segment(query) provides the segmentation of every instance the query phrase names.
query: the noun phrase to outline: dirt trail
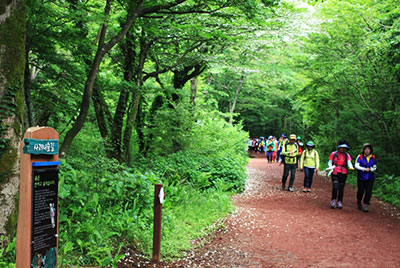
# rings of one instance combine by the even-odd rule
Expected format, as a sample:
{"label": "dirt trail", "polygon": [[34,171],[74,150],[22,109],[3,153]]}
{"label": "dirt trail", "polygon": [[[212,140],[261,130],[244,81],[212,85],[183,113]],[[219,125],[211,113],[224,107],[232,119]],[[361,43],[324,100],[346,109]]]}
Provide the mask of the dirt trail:
{"label": "dirt trail", "polygon": [[373,197],[369,213],[364,213],[356,209],[356,192],[353,186],[346,185],[344,199],[344,210],[330,209],[331,182],[324,177],[314,177],[312,193],[303,193],[301,189],[304,176],[303,172],[297,172],[294,185],[295,189],[293,193],[281,190],[281,179],[283,167],[278,164],[268,164],[265,157],[251,158],[248,168],[248,177],[246,191],[234,197],[234,203],[237,208],[235,213],[226,220],[226,228],[217,232],[212,242],[200,249],[189,253],[187,257],[174,263],[158,265],[157,267],[364,267],[400,267],[400,210]]}

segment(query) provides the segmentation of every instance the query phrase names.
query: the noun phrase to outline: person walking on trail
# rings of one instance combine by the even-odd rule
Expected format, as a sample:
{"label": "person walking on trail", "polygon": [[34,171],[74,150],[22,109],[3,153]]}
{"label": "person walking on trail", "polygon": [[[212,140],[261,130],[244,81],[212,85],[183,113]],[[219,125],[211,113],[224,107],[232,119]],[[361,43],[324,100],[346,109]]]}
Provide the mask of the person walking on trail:
{"label": "person walking on trail", "polygon": [[300,158],[303,152],[304,145],[300,136],[297,136],[297,138],[296,142],[298,146],[298,150],[299,154],[298,152],[297,163],[296,163],[297,165],[297,169],[298,169]]}
{"label": "person walking on trail", "polygon": [[313,180],[313,176],[315,171],[318,172],[319,170],[319,166],[320,162],[318,153],[315,149],[315,145],[313,141],[308,141],[306,145],[307,149],[305,150],[301,156],[300,161],[300,170],[304,170],[304,185],[303,192],[310,192]]}
{"label": "person walking on trail", "polygon": [[344,189],[347,177],[348,172],[347,168],[354,171],[354,168],[351,162],[351,158],[347,151],[349,147],[348,143],[344,140],[343,140],[338,143],[338,150],[331,153],[328,164],[329,169],[333,169],[332,176],[332,190],[331,207],[332,209],[336,208],[343,209],[343,201]]}
{"label": "person walking on trail", "polygon": [[285,190],[286,184],[287,179],[290,171],[290,178],[289,182],[288,191],[293,192],[293,185],[295,177],[297,165],[298,147],[299,146],[295,143],[296,139],[296,135],[292,134],[290,136],[289,142],[285,143],[285,144],[282,149],[282,153],[284,165],[284,170],[282,180],[282,189]]}
{"label": "person walking on trail", "polygon": [[282,151],[283,146],[288,142],[287,138],[285,134],[282,134],[281,139],[280,137],[279,148],[278,155],[280,156],[278,157],[277,162],[281,161],[281,163],[283,162]]}
{"label": "person walking on trail", "polygon": [[259,150],[262,154],[264,152],[265,142],[264,138],[261,138],[259,144]]}
{"label": "person walking on trail", "polygon": [[258,143],[258,141],[257,136],[253,141],[253,149],[254,153],[257,153]]}
{"label": "person walking on trail", "polygon": [[266,154],[268,161],[268,163],[272,163],[273,152],[275,151],[275,144],[273,140],[273,137],[271,136],[270,135],[266,144],[266,152],[267,150]]}
{"label": "person walking on trail", "polygon": [[273,153],[272,162],[276,162],[277,152],[279,148],[278,145],[279,147],[279,143],[276,137],[273,137],[273,141],[275,146],[274,152]]}
{"label": "person walking on trail", "polygon": [[248,151],[250,154],[253,148],[253,140],[251,137],[248,141]]}
{"label": "person walking on trail", "polygon": [[[361,154],[357,157],[356,161],[355,166],[358,172],[357,177],[357,189],[358,187],[357,196],[357,205],[359,209],[365,212],[369,212],[368,207],[370,204],[370,200],[372,195],[372,191],[374,179],[374,172],[377,168],[377,162],[375,157],[373,154],[373,149],[371,144],[365,143],[363,147]],[[363,204],[364,202],[364,207],[362,207],[362,201],[364,195]]]}

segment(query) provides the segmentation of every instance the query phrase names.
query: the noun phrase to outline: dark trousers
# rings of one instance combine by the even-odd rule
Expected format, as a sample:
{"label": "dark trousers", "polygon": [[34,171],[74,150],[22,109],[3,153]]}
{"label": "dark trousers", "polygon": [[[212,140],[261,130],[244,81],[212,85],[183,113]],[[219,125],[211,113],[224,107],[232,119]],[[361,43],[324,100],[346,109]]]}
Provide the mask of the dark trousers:
{"label": "dark trousers", "polygon": [[315,168],[304,167],[304,176],[305,174],[304,183],[304,187],[307,188],[311,188],[312,183],[313,181],[313,177],[315,169]]}
{"label": "dark trousers", "polygon": [[370,200],[372,195],[373,181],[374,180],[365,180],[367,181],[358,180],[357,183],[358,190],[357,193],[357,198],[358,202],[361,202],[364,195],[364,199],[363,203],[367,205],[370,205]]}
{"label": "dark trousers", "polygon": [[344,189],[347,177],[347,174],[337,173],[339,174],[333,175],[332,176],[332,200],[335,200],[343,202]]}
{"label": "dark trousers", "polygon": [[276,156],[276,162],[279,162],[280,158],[281,151],[279,150],[278,149]]}
{"label": "dark trousers", "polygon": [[293,187],[294,179],[295,179],[296,169],[297,164],[286,164],[285,162],[284,167],[284,171],[282,179],[282,185],[286,185],[287,177],[288,179],[289,171],[290,171],[291,175],[290,173],[289,187]]}
{"label": "dark trousers", "polygon": [[273,151],[267,151],[266,155],[269,163],[273,162],[272,161],[273,155]]}

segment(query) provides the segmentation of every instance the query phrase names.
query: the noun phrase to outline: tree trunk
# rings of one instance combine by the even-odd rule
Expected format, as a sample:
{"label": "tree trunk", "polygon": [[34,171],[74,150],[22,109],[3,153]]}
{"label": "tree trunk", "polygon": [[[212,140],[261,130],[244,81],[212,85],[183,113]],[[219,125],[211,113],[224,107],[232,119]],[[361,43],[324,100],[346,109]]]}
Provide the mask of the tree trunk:
{"label": "tree trunk", "polygon": [[282,128],[285,132],[287,128],[287,116],[285,115],[283,115],[283,117],[282,121],[283,119],[282,126],[283,124]]}
{"label": "tree trunk", "polygon": [[19,150],[20,142],[23,132],[23,104],[24,96],[23,85],[25,62],[25,2],[21,0],[0,1],[0,108],[0,199],[0,235],[4,234],[9,237],[15,236],[17,217],[16,201],[18,200],[19,174]]}
{"label": "tree trunk", "polygon": [[[123,131],[124,119],[127,112],[127,107],[130,94],[128,89],[124,87],[121,91],[115,113],[112,127],[111,146],[109,149],[113,158],[117,159],[120,162],[122,162],[123,156],[122,148],[123,144]],[[124,70],[124,80],[128,82],[132,81],[133,75],[133,67],[135,60],[136,54],[134,44],[132,40],[133,36],[128,32],[125,39],[126,41],[125,46],[122,46],[125,51]]]}
{"label": "tree trunk", "polygon": [[111,116],[108,109],[107,104],[106,104],[98,85],[93,86],[93,95],[92,100],[93,98],[94,107],[99,129],[101,135],[104,140],[108,140],[110,135],[110,128]]}
{"label": "tree trunk", "polygon": [[235,94],[233,102],[230,108],[229,115],[229,124],[231,124],[232,126],[233,120],[233,114],[236,107],[237,102],[238,98],[238,96],[243,85],[245,79],[246,78],[242,75],[238,86],[235,91]]}
{"label": "tree trunk", "polygon": [[32,75],[29,64],[29,48],[26,48],[25,51],[25,62],[26,60],[25,67],[24,88],[25,101],[26,105],[27,122],[26,127],[30,127],[35,125],[35,115],[33,103],[31,99],[31,91],[32,79]]}
{"label": "tree trunk", "polygon": [[130,157],[130,144],[132,133],[138,112],[139,107],[141,99],[141,90],[143,83],[143,70],[147,55],[152,43],[151,41],[147,43],[145,37],[144,30],[142,33],[140,40],[140,48],[139,59],[137,68],[136,73],[136,89],[132,97],[132,100],[128,112],[128,116],[125,129],[123,142],[124,146],[123,158],[126,162]]}
{"label": "tree trunk", "polygon": [[198,77],[195,77],[191,79],[190,96],[190,102],[192,106],[192,111],[194,111],[196,106],[197,88],[198,81]]}
{"label": "tree trunk", "polygon": [[181,70],[174,70],[174,87],[175,89],[179,89],[183,88],[187,81],[201,74],[206,68],[206,67],[199,64],[192,66],[186,66]]}
{"label": "tree trunk", "polygon": [[[100,36],[98,44],[98,48],[85,84],[82,100],[80,107],[80,111],[78,117],[74,123],[71,129],[67,132],[60,149],[60,157],[65,157],[73,140],[82,128],[87,116],[89,110],[92,93],[94,82],[96,78],[99,67],[104,56],[105,55],[103,49],[105,37],[107,30],[106,24],[102,24]],[[106,17],[109,14],[111,6],[111,0],[107,0],[107,4],[105,10]]]}
{"label": "tree trunk", "polygon": [[[144,137],[143,126],[144,128],[144,122],[145,118],[142,105],[139,105],[138,112],[136,117],[136,121],[135,126],[137,134],[139,146],[139,154],[141,154],[144,156],[145,156],[146,144]],[[128,159],[128,163],[130,163],[130,159]]]}
{"label": "tree trunk", "polygon": [[126,161],[130,158],[130,144],[132,133],[138,112],[139,107],[141,98],[141,93],[139,89],[137,89],[133,95],[128,114],[127,122],[124,134],[124,138],[123,142],[124,146],[123,156],[123,160]]}
{"label": "tree trunk", "polygon": [[[116,44],[120,42],[127,33],[135,20],[141,15],[139,12],[142,11],[143,0],[139,0],[136,9],[130,13],[128,17],[126,22],[120,32],[109,41],[110,42],[105,43],[105,38],[107,30],[106,23],[102,24],[101,27],[100,35],[98,44],[98,48],[85,84],[84,91],[78,117],[71,129],[67,132],[61,147],[60,150],[60,157],[65,157],[73,140],[82,128],[87,116],[89,110],[91,98],[92,97],[93,85],[97,75],[101,62],[104,57]],[[105,15],[108,18],[111,7],[112,0],[106,0]]]}

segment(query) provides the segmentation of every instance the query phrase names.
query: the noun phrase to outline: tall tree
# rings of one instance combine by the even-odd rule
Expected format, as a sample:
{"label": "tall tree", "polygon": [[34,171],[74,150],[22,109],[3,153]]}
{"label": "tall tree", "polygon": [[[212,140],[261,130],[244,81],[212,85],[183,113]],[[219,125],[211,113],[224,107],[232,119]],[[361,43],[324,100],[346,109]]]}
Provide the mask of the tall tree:
{"label": "tall tree", "polygon": [[23,88],[24,69],[25,65],[24,59],[25,51],[24,45],[25,33],[25,16],[24,1],[20,0],[0,1],[0,123],[1,121],[0,130],[0,234],[13,235],[16,229],[16,222],[17,216],[16,205],[19,183],[18,165],[20,140],[23,132],[23,101],[24,97]]}
{"label": "tall tree", "polygon": [[125,23],[122,26],[119,32],[114,35],[109,41],[106,41],[106,36],[108,28],[108,21],[110,18],[110,12],[112,4],[112,0],[106,0],[106,4],[104,10],[105,21],[100,25],[99,36],[97,43],[97,50],[92,62],[91,68],[90,68],[84,88],[83,94],[78,116],[73,125],[66,134],[60,150],[60,156],[64,157],[68,150],[73,140],[82,128],[87,116],[89,109],[92,96],[93,88],[94,83],[101,63],[106,54],[118,43],[122,40],[138,17],[139,17],[165,9],[171,8],[185,2],[185,0],[176,0],[168,3],[156,4],[149,6],[144,6],[143,0],[140,0],[131,7],[127,7],[128,11]]}

